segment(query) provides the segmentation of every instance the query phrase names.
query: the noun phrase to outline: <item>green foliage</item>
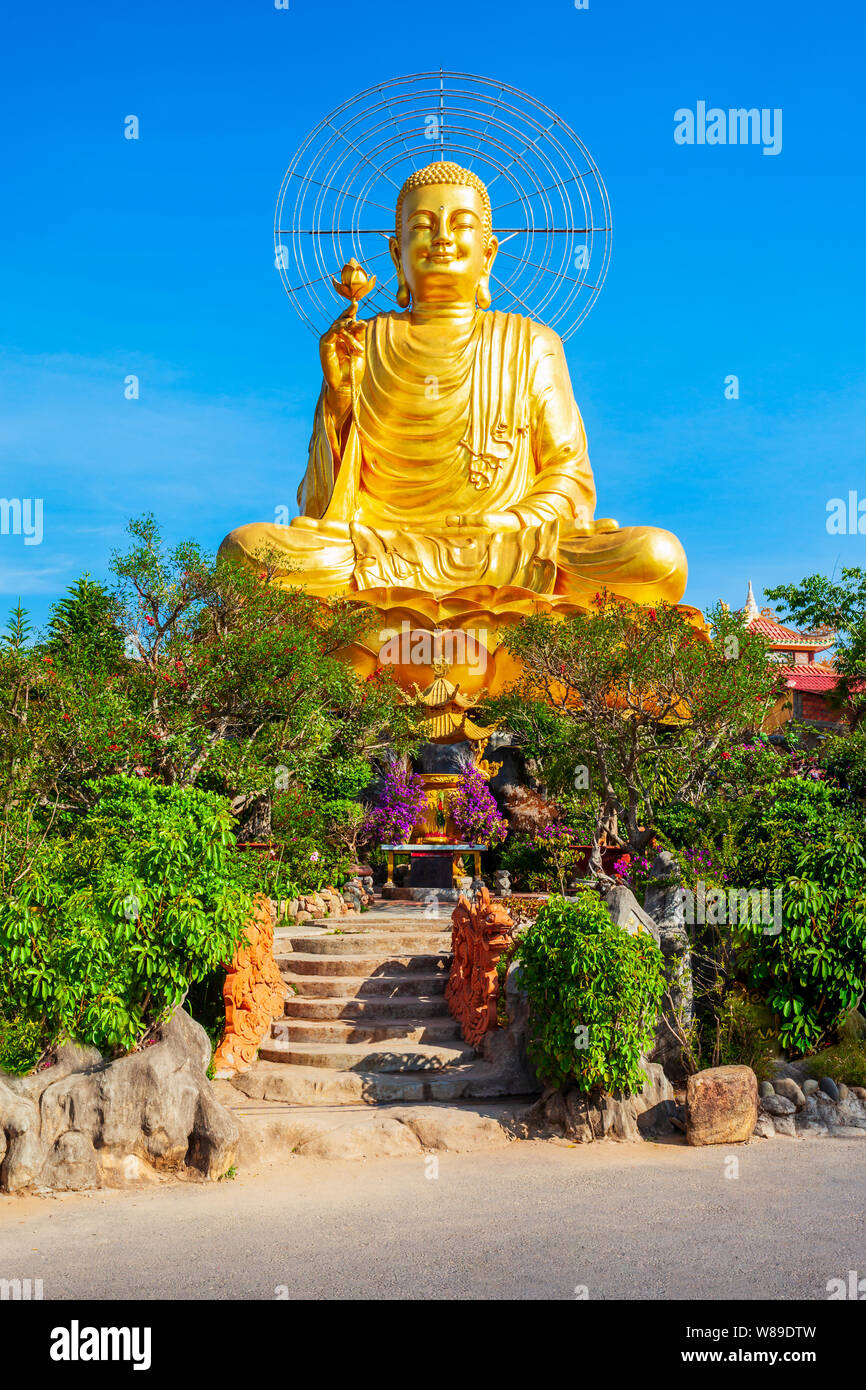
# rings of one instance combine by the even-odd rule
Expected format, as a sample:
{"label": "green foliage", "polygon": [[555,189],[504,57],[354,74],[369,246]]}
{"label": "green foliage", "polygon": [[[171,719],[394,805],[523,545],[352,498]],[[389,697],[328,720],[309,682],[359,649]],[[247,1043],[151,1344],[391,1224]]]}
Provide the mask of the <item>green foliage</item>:
{"label": "green foliage", "polygon": [[848,735],[827,735],[822,742],[818,755],[819,761],[830,778],[860,802],[866,801],[866,729],[859,728]]}
{"label": "green foliage", "polygon": [[[541,1079],[557,1086],[573,1080],[585,1093],[609,1092],[629,1095],[641,1089],[645,1079],[638,1060],[652,1046],[664,985],[662,955],[648,933],[632,936],[613,924],[605,906],[593,892],[586,892],[574,904],[553,896],[521,936],[518,949],[522,982],[530,1001],[531,1055]],[[578,1028],[586,1028],[587,1047],[576,1047]]]}
{"label": "green foliage", "polygon": [[53,657],[63,656],[67,661],[78,663],[91,672],[102,668],[117,669],[124,656],[124,640],[118,624],[120,615],[118,602],[104,587],[85,574],[76,581],[53,609],[49,626],[47,648]]}
{"label": "green foliage", "polygon": [[[719,777],[715,778],[698,805],[669,805],[656,818],[657,831],[678,853],[686,868],[701,855],[697,876],[710,883],[737,885],[742,888],[765,888],[784,883],[798,871],[799,857],[807,846],[821,843],[843,826],[862,834],[862,820],[848,793],[816,775],[812,767],[799,775],[790,756],[768,749],[758,739],[736,749]],[[744,772],[742,765],[746,760],[760,766]]]}
{"label": "green foliage", "polygon": [[498,865],[510,873],[514,889],[532,892],[566,891],[577,875],[586,875],[587,845],[591,842],[592,830],[586,826],[576,830],[571,824],[554,823],[534,833],[513,831],[499,852]]}
{"label": "green foliage", "polygon": [[745,925],[739,930],[744,966],[750,970],[753,983],[765,994],[768,1003],[781,1019],[780,1038],[785,1047],[799,1054],[815,1050],[859,1004],[864,990],[864,962],[866,958],[866,849],[861,835],[844,828],[826,840],[806,845],[799,857],[796,876],[789,879],[784,889],[781,931],[774,936],[758,925]]}
{"label": "green foliage", "polygon": [[832,1047],[821,1051],[815,1056],[808,1059],[806,1064],[810,1074],[817,1079],[828,1076],[838,1084],[842,1083],[866,1087],[866,1043],[852,1039],[847,1039]]}
{"label": "green foliage", "polygon": [[0,905],[0,949],[6,966],[0,981],[0,1015],[40,1026],[43,1048],[69,1037],[106,1051],[127,1051],[161,1023],[184,998],[191,983],[205,977],[231,956],[251,909],[251,897],[240,880],[229,809],[222,799],[209,793],[117,776],[90,788],[96,804],[69,837],[46,839],[28,875]]}
{"label": "green foliage", "polygon": [[0,639],[0,891],[10,892],[27,874],[46,836],[70,836],[93,807],[93,784],[118,773],[216,793],[229,799],[242,839],[279,840],[278,824],[305,843],[288,844],[283,878],[296,877],[305,890],[321,876],[336,878],[356,852],[354,834],[361,816],[350,808],[371,778],[370,761],[413,747],[412,712],[388,675],[363,681],[340,655],[370,628],[371,613],[360,604],[321,601],[230,563],[214,562],[191,543],[167,547],[152,516],[130,523],[131,548],[112,560],[118,592],[112,595],[84,575],[55,608],[46,642],[33,641],[26,615],[18,609]]}
{"label": "green foliage", "polygon": [[17,1014],[13,1017],[4,1017],[0,1012],[0,1073],[17,1074],[27,1073],[35,1068],[44,1049],[43,1036],[43,1026],[40,1019],[30,1019]]}
{"label": "green foliage", "polygon": [[760,1081],[773,1078],[773,1061],[779,1056],[781,1049],[773,1011],[759,999],[751,999],[744,990],[737,988],[725,992],[710,1020],[702,1018],[700,1026],[701,1066],[738,1065],[750,1066]]}
{"label": "green foliage", "polygon": [[580,765],[586,766],[599,809],[593,836],[596,845],[617,816],[631,848],[639,852],[651,842],[659,809],[673,800],[699,801],[734,736],[744,727],[759,727],[779,688],[779,676],[766,661],[767,643],[747,630],[741,618],[719,607],[711,613],[713,640],[690,623],[685,613],[673,605],[646,606],[628,603],[605,594],[597,596],[592,612],[555,620],[545,613],[527,617],[503,633],[504,644],[526,673],[519,684],[484,708],[483,717],[500,719],[524,746],[544,758],[545,740],[553,748],[552,771],[562,785],[570,757],[572,785]]}

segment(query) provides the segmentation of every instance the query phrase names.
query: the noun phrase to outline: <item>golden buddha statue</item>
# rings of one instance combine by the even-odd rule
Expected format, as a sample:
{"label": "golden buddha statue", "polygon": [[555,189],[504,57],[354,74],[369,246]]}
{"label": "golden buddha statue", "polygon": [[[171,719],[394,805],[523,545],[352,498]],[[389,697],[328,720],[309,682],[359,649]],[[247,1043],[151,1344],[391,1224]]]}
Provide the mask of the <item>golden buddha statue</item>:
{"label": "golden buddha statue", "polygon": [[451,163],[435,163],[410,175],[400,191],[390,252],[398,276],[398,311],[359,321],[355,298],[319,342],[324,382],[316,410],[306,472],[297,497],[301,513],[288,525],[252,523],[230,533],[220,551],[257,567],[267,552],[279,582],[325,596],[397,589],[440,598],[461,591],[500,591],[585,602],[602,588],[638,602],[681,599],[688,570],[682,545],[670,532],[594,519],[595,490],[584,429],[572,390],[561,341],[554,331],[523,316],[491,309],[490,275],[498,250],[487,189],[475,174]]}

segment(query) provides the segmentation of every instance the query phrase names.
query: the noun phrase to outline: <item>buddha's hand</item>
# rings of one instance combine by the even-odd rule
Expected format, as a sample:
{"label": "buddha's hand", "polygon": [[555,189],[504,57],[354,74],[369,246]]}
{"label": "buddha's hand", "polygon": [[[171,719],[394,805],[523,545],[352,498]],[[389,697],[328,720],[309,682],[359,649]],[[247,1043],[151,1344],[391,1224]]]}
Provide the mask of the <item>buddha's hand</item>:
{"label": "buddha's hand", "polygon": [[329,404],[338,414],[346,409],[351,399],[352,383],[360,379],[363,372],[366,324],[356,319],[357,304],[351,303],[320,339],[320,359],[329,395]]}
{"label": "buddha's hand", "polygon": [[446,524],[451,527],[466,527],[483,528],[493,532],[513,532],[521,529],[524,523],[516,512],[510,511],[480,511],[469,515],[453,514],[446,514]]}

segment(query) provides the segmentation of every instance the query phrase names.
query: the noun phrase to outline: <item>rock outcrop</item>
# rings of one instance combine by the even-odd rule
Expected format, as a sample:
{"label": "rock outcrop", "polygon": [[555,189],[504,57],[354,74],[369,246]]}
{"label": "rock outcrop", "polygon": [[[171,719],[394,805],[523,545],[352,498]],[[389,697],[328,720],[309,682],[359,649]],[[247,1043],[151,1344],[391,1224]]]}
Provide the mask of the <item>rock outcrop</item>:
{"label": "rock outcrop", "polygon": [[575,1143],[607,1138],[625,1142],[635,1142],[672,1133],[677,1109],[675,1094],[660,1065],[642,1059],[640,1065],[646,1078],[642,1091],[630,1096],[605,1095],[594,1101],[575,1088],[549,1090],[529,1109],[521,1133],[525,1138],[548,1138],[560,1135]]}
{"label": "rock outcrop", "polygon": [[778,1135],[796,1139],[825,1137],[852,1138],[866,1138],[866,1090],[858,1086],[837,1085],[830,1077],[824,1077],[819,1081],[807,1076],[804,1064],[794,1063],[777,1063],[773,1081],[762,1083],[758,1120],[754,1132],[755,1138],[772,1138]]}
{"label": "rock outcrop", "polygon": [[654,922],[658,931],[658,940],[664,959],[666,987],[656,1041],[650,1058],[668,1068],[678,1066],[682,1049],[681,1033],[690,1027],[694,1017],[694,1006],[690,946],[685,920],[682,875],[676,860],[668,851],[662,851],[654,859],[644,901],[644,911]]}
{"label": "rock outcrop", "polygon": [[103,1060],[98,1051],[69,1046],[60,1050],[55,1065],[23,1077],[0,1075],[0,1190],[12,1193],[35,1189],[80,1190],[158,1180],[161,1175],[205,1179],[219,1178],[233,1165],[239,1133],[232,1115],[217,1101],[206,1073],[212,1051],[204,1029],[178,1008],[153,1044],[111,1063]]}

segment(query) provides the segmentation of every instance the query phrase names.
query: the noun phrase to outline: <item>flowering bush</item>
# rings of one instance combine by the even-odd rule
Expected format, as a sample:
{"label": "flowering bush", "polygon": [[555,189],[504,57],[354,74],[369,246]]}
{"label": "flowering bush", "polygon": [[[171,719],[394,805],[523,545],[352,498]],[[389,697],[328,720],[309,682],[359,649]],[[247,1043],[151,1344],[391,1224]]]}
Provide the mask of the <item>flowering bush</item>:
{"label": "flowering bush", "polygon": [[370,834],[381,843],[406,844],[426,809],[427,802],[422,778],[394,761],[386,771],[376,797],[376,803],[369,813],[367,825]]}
{"label": "flowering bush", "polygon": [[478,769],[469,766],[461,775],[459,784],[449,799],[449,808],[453,822],[460,835],[469,843],[485,843],[492,846],[504,840],[508,834],[507,824],[500,813],[486,781]]}
{"label": "flowering bush", "polygon": [[613,865],[613,873],[623,881],[642,902],[652,866],[653,850],[648,853],[636,853],[625,852],[619,860]]}

